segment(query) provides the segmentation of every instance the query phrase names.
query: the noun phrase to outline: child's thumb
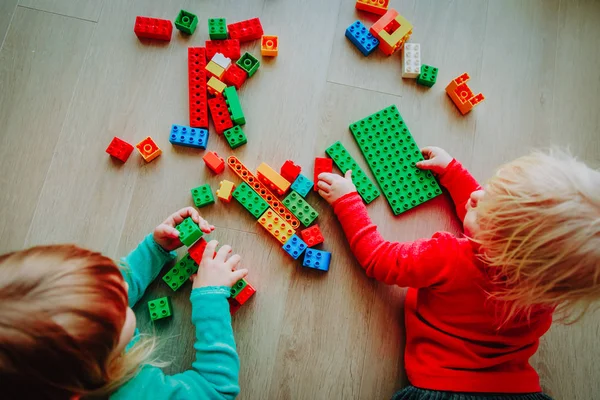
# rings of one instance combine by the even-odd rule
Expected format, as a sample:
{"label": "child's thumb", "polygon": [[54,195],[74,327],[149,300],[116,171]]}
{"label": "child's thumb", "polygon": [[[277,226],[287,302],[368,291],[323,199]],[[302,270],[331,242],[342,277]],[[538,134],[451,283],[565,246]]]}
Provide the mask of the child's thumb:
{"label": "child's thumb", "polygon": [[352,170],[348,170],[345,174],[345,178],[351,180],[352,172]]}

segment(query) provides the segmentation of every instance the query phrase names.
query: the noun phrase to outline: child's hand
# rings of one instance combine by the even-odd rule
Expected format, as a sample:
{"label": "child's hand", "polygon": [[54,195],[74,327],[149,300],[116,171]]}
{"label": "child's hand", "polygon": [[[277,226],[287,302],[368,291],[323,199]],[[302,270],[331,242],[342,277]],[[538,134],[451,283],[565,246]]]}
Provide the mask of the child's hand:
{"label": "child's hand", "polygon": [[207,244],[197,273],[193,278],[193,289],[208,286],[224,286],[231,287],[239,280],[247,276],[249,270],[245,269],[235,270],[242,258],[237,254],[230,256],[232,249],[230,245],[225,245],[220,248],[216,255],[214,254],[218,243],[215,239]]}
{"label": "child's hand", "polygon": [[171,251],[183,246],[179,238],[179,233],[175,228],[175,226],[181,223],[185,218],[190,217],[197,223],[202,231],[207,234],[211,233],[215,228],[200,216],[197,210],[192,207],[186,207],[169,216],[162,224],[155,228],[153,235],[154,241],[167,251]]}
{"label": "child's hand", "polygon": [[417,162],[416,165],[419,169],[430,170],[437,174],[442,173],[453,159],[446,151],[438,147],[424,147],[421,151],[425,159],[424,161]]}
{"label": "child's hand", "polygon": [[317,186],[319,190],[319,194],[330,204],[334,203],[338,199],[349,193],[356,192],[357,190],[351,179],[352,170],[348,170],[344,177],[331,173],[319,173]]}

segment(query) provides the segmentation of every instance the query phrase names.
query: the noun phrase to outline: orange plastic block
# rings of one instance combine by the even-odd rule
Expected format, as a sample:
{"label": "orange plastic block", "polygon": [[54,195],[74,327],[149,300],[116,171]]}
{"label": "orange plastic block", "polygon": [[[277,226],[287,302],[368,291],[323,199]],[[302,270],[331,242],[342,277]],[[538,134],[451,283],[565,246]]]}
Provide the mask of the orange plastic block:
{"label": "orange plastic block", "polygon": [[208,80],[207,85],[207,89],[210,94],[213,95],[221,94],[226,87],[226,85],[218,79],[213,76]]}
{"label": "orange plastic block", "polygon": [[139,152],[146,162],[149,162],[153,160],[157,157],[161,155],[162,151],[161,150],[152,139],[151,137],[147,137],[136,145]]}
{"label": "orange plastic block", "polygon": [[205,68],[205,70],[210,74],[208,75],[213,76],[220,80],[221,80],[226,70],[215,62],[211,60],[212,61],[209,61]]}
{"label": "orange plastic block", "polygon": [[257,169],[257,175],[260,181],[264,183],[267,187],[276,193],[281,196],[287,192],[291,184],[278,173],[274,170],[266,163],[261,163]]}
{"label": "orange plastic block", "polygon": [[226,180],[220,181],[219,188],[216,192],[217,197],[223,201],[229,203],[231,200],[232,196],[232,192],[233,192],[235,188],[235,184],[233,182]]}
{"label": "orange plastic block", "polygon": [[463,115],[471,111],[473,107],[482,102],[485,98],[482,93],[475,95],[473,93],[466,82],[471,78],[466,72],[452,81],[450,83],[446,88],[447,93],[461,113]]}
{"label": "orange plastic block", "polygon": [[225,165],[223,158],[219,157],[216,152],[209,152],[203,156],[203,160],[209,169],[211,169],[214,173],[218,174],[224,171]]}
{"label": "orange plastic block", "polygon": [[273,36],[263,35],[261,39],[261,55],[266,56],[278,56],[278,36]]}
{"label": "orange plastic block", "polygon": [[388,9],[389,4],[389,0],[356,0],[356,9],[373,13],[379,15],[385,14]]}
{"label": "orange plastic block", "polygon": [[270,208],[259,218],[258,222],[272,235],[281,243],[284,244],[295,232],[291,225],[286,222],[271,208]]}
{"label": "orange plastic block", "polygon": [[412,33],[412,25],[405,18],[398,14],[396,10],[390,9],[370,28],[370,32],[380,41],[379,47],[386,55],[390,55],[401,48],[410,37]]}
{"label": "orange plastic block", "polygon": [[262,182],[253,175],[243,163],[234,156],[230,156],[227,161],[230,168],[243,180],[251,187],[253,188],[256,193],[264,199],[277,214],[291,225],[295,229],[300,226],[300,222],[279,200]]}

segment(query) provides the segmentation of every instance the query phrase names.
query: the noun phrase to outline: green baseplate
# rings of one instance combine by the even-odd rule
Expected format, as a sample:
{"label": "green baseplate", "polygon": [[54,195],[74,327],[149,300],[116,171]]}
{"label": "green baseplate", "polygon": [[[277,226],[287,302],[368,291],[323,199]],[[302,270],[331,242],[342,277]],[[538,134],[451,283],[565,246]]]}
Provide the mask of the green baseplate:
{"label": "green baseplate", "polygon": [[421,153],[395,105],[392,105],[380,111],[350,125],[350,130],[354,137],[370,168],[377,180],[395,215],[409,210],[443,193],[440,187],[430,171],[422,170],[416,167],[415,163],[424,159]]}

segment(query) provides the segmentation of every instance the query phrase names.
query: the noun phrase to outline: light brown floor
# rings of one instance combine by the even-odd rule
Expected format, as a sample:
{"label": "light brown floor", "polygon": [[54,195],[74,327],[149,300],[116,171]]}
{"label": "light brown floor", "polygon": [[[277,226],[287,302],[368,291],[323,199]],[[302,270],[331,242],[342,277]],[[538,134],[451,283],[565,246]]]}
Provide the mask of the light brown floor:
{"label": "light brown floor", "polygon": [[[171,123],[188,123],[186,46],[201,45],[206,38],[206,18],[221,15],[232,21],[260,16],[266,33],[280,35],[281,49],[277,59],[263,60],[259,72],[244,85],[241,96],[247,119],[248,144],[234,152],[252,169],[264,160],[276,168],[287,158],[297,160],[311,176],[313,158],[338,139],[356,156],[360,155],[347,129],[349,123],[396,103],[420,146],[434,144],[445,148],[467,165],[478,179],[485,180],[498,164],[525,153],[534,146],[568,145],[577,156],[597,167],[600,163],[600,46],[600,2],[589,0],[390,1],[415,26],[413,41],[421,43],[423,61],[441,68],[437,85],[428,90],[400,78],[400,59],[375,53],[364,59],[344,37],[345,28],[357,17],[370,24],[371,16],[355,12],[352,0],[223,1],[210,4],[192,1],[132,0],[20,0],[0,1],[0,201],[0,252],[43,243],[73,241],[117,257],[124,255],[170,212],[191,204],[189,188],[208,182],[215,190],[222,177],[234,178],[230,171],[216,178],[206,171],[198,151],[172,147],[167,141]],[[200,211],[218,227],[213,237],[233,244],[251,271],[250,279],[260,293],[233,318],[241,363],[241,399],[385,399],[408,383],[403,368],[403,290],[369,281],[352,257],[329,207],[313,193],[308,199],[320,213],[319,221],[326,237],[326,248],[334,253],[330,273],[322,275],[293,263],[238,204],[216,204]],[[543,340],[535,361],[546,391],[558,399],[599,399],[600,314],[595,313],[574,326],[555,325]],[[389,240],[412,240],[443,229],[459,232],[448,198],[439,198],[395,219],[383,198],[369,206],[371,214]],[[174,361],[168,372],[186,370],[192,361],[193,328],[189,322],[188,286],[174,295],[175,317],[169,322],[158,325],[157,331],[164,339],[164,356]],[[170,44],[141,44],[131,31],[136,14],[173,19],[181,7],[200,15],[199,31],[188,40],[175,33]],[[124,166],[112,161],[103,151],[114,134],[135,143],[148,135],[155,137],[164,155],[147,165],[135,153]],[[461,117],[442,90],[449,80],[466,71],[472,76],[471,88],[485,93],[486,101],[467,117]],[[171,293],[161,282],[155,282],[137,308],[141,330],[151,330],[145,310],[146,300]],[[225,156],[231,153],[222,139],[212,132],[209,147]],[[258,44],[249,44],[243,49],[258,54]]]}

